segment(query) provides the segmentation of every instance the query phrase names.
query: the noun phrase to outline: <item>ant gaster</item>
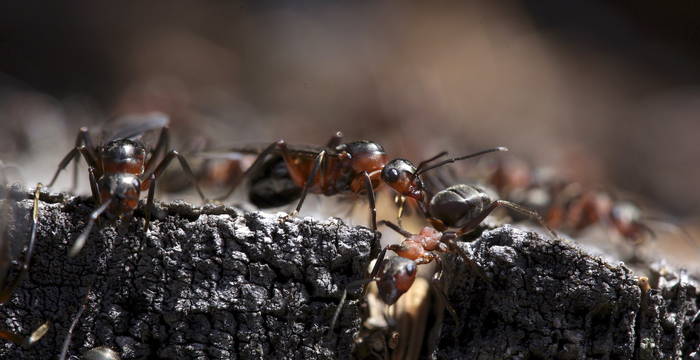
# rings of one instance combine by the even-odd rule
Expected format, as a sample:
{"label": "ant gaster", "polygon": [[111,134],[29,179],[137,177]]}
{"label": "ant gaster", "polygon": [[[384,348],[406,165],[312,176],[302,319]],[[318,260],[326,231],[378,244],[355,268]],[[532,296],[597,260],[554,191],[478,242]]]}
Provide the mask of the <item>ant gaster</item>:
{"label": "ant gaster", "polygon": [[[153,205],[156,181],[173,159],[177,158],[180,164],[195,185],[202,200],[206,200],[190,167],[184,157],[175,150],[171,150],[165,154],[169,145],[168,117],[159,113],[152,113],[142,117],[132,118],[130,122],[137,121],[137,125],[131,124],[118,130],[102,146],[93,146],[87,128],[81,128],[76,141],[76,146],[61,161],[56,172],[48,186],[52,186],[60,173],[70,162],[82,155],[88,165],[91,190],[93,198],[99,207],[91,213],[87,226],[74,243],[69,252],[69,256],[75,256],[83,246],[96,220],[103,214],[111,218],[130,217],[138,206],[141,191],[148,189],[148,198],[145,210],[145,229],[147,229],[150,221],[150,212]],[[155,129],[161,129],[157,144],[154,149],[147,151],[146,145],[141,140],[142,134]]]}
{"label": "ant gaster", "polygon": [[389,161],[384,148],[375,142],[367,141],[358,141],[342,144],[342,135],[339,131],[330,140],[325,147],[289,146],[282,140],[272,143],[265,148],[251,166],[220,200],[224,199],[232,194],[245,177],[258,170],[268,155],[273,154],[281,155],[289,171],[290,178],[303,190],[295,210],[290,215],[296,215],[300,210],[308,192],[329,196],[342,193],[353,193],[358,194],[366,192],[368,197],[371,217],[371,225],[376,241],[377,233],[375,197],[374,192],[382,183],[386,183],[402,196],[412,198],[421,203],[425,197],[424,185],[419,175],[427,170],[457,161],[496,151],[507,151],[507,148],[500,147],[442,161],[427,168],[423,168],[428,162],[445,155],[445,152],[420,163],[417,167],[406,159],[396,159]]}

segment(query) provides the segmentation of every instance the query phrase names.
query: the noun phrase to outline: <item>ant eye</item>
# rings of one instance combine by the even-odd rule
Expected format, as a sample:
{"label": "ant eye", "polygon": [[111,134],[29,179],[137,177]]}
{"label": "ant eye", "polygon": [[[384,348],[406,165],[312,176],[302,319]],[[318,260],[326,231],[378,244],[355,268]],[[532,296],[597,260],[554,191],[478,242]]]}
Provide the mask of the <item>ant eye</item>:
{"label": "ant eye", "polygon": [[385,170],[382,174],[385,181],[385,182],[392,183],[398,181],[399,177],[399,171],[395,168],[385,168]]}
{"label": "ant eye", "polygon": [[408,275],[411,276],[416,273],[416,267],[415,263],[410,263],[405,266],[405,269]]}

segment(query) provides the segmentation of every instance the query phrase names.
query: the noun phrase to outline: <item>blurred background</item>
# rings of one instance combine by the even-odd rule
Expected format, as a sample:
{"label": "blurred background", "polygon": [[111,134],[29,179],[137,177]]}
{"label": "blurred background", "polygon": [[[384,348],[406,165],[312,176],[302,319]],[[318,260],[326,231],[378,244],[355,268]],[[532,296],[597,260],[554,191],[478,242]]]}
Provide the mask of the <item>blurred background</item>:
{"label": "blurred background", "polygon": [[[0,159],[19,164],[25,182],[48,181],[59,160],[70,150],[80,125],[96,126],[122,114],[157,110],[170,114],[176,147],[186,147],[195,139],[208,139],[217,145],[245,141],[271,141],[282,138],[292,143],[323,144],[338,129],[348,138],[380,141],[391,155],[418,160],[444,149],[456,154],[498,145],[510,147],[510,154],[556,170],[587,185],[620,188],[640,195],[664,212],[695,225],[700,206],[699,180],[700,80],[700,5],[692,1],[653,2],[559,1],[548,0],[404,2],[344,1],[267,1],[247,2],[184,1],[168,2],[5,2],[0,8]],[[58,187],[66,188],[71,176],[65,175]]]}

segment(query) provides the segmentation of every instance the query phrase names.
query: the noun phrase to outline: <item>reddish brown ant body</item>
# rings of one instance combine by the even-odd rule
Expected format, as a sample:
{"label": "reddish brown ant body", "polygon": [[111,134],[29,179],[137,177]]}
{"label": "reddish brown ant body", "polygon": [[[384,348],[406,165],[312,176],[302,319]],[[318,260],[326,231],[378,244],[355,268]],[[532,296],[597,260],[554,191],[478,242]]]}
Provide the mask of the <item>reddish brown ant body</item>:
{"label": "reddish brown ant body", "polygon": [[[301,196],[295,209],[291,215],[296,215],[300,210],[308,192],[330,196],[343,193],[352,193],[359,194],[366,191],[368,197],[371,217],[371,226],[376,235],[376,212],[374,191],[384,182],[402,196],[414,199],[419,203],[423,202],[426,194],[420,175],[427,170],[457,161],[474,157],[491,152],[508,150],[502,147],[494,148],[463,156],[445,160],[426,168],[427,163],[445,155],[445,152],[420,163],[417,167],[408,160],[398,158],[390,161],[383,147],[375,142],[367,141],[358,141],[342,144],[342,135],[339,131],[324,147],[304,146],[289,146],[282,140],[270,144],[261,152],[255,162],[221,199],[227,198],[245,178],[258,169],[269,154],[281,155],[288,169],[289,175],[296,185],[302,188]],[[233,151],[242,153],[243,149],[238,149]]]}
{"label": "reddish brown ant body", "polygon": [[[425,197],[419,207],[423,212],[431,226],[426,226],[416,235],[387,220],[382,222],[405,238],[401,243],[388,245],[382,249],[371,272],[369,281],[376,281],[380,298],[388,305],[392,305],[413,285],[417,272],[417,266],[435,261],[439,267],[433,278],[433,284],[441,281],[443,269],[440,253],[456,253],[479,274],[483,275],[477,266],[457,244],[457,239],[476,230],[483,220],[497,208],[504,207],[519,212],[535,219],[557,239],[556,233],[547,226],[541,216],[535,212],[505,200],[493,200],[494,196],[483,188],[476,185],[458,184],[446,188],[429,197]],[[433,287],[445,303],[447,308],[458,324],[458,317],[448,301],[444,291],[434,285]],[[425,171],[436,168],[447,162],[444,161],[428,167],[427,162],[423,163]],[[396,256],[384,260],[387,250],[395,252]],[[363,294],[367,291],[366,282]],[[458,228],[450,232],[449,228]],[[345,297],[345,292],[341,304]]]}
{"label": "reddish brown ant body", "polygon": [[[205,198],[190,167],[184,157],[174,150],[164,153],[167,149],[169,141],[168,126],[168,119],[164,114],[152,113],[144,117],[128,118],[129,125],[118,129],[102,146],[93,146],[87,128],[81,128],[76,141],[76,146],[61,161],[56,172],[48,186],[52,186],[60,173],[70,162],[82,155],[88,165],[90,182],[93,198],[99,207],[91,213],[86,229],[77,238],[69,252],[69,256],[75,256],[83,246],[96,220],[103,214],[112,219],[131,217],[137,208],[141,192],[148,189],[148,198],[145,210],[145,229],[147,229],[150,221],[150,212],[153,205],[156,181],[173,159],[177,158],[184,170],[194,183],[201,198]],[[141,138],[145,132],[161,129],[158,141],[154,149],[148,150]]]}
{"label": "reddish brown ant body", "polygon": [[646,235],[656,236],[653,231],[646,223],[651,219],[645,219],[640,208],[630,202],[618,200],[603,190],[583,189],[581,184],[553,176],[543,176],[537,173],[523,161],[510,159],[499,161],[489,177],[489,182],[498,189],[502,197],[513,201],[522,202],[541,210],[544,214],[546,224],[552,228],[567,231],[575,234],[598,224],[605,225],[612,229],[623,238],[637,244],[642,241]]}
{"label": "reddish brown ant body", "polygon": [[[478,185],[458,184],[438,192],[422,207],[427,211],[425,215],[432,226],[426,226],[417,234],[413,234],[390,222],[384,221],[386,225],[403,236],[404,240],[399,244],[389,245],[382,250],[372,271],[371,278],[377,281],[380,296],[388,304],[392,304],[409,289],[415,278],[415,266],[436,261],[440,267],[433,280],[439,280],[443,274],[439,253],[457,252],[467,264],[474,264],[456,244],[458,238],[475,230],[484,219],[497,208],[504,207],[522,213],[535,219],[556,238],[557,236],[545,223],[539,214],[513,203],[502,200],[493,200],[492,196]],[[397,256],[384,260],[387,249],[395,252]],[[455,231],[448,231],[449,228],[459,228]]]}

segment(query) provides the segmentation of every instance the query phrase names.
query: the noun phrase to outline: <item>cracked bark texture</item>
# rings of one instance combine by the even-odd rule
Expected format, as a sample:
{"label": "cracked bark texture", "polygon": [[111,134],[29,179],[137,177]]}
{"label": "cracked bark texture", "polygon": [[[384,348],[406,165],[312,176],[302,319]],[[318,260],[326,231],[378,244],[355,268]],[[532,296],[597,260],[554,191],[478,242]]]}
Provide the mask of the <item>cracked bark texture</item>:
{"label": "cracked bark texture", "polygon": [[483,272],[483,278],[458,258],[449,256],[453,271],[449,272],[449,300],[459,315],[461,324],[457,324],[447,315],[433,356],[442,359],[657,359],[699,358],[699,342],[698,299],[695,282],[682,273],[664,271],[653,281],[656,288],[643,294],[635,275],[623,265],[612,265],[588,255],[566,241],[544,239],[532,232],[526,232],[510,226],[484,232],[475,242],[460,244]]}
{"label": "cracked bark texture", "polygon": [[[360,319],[357,300],[348,301],[333,334],[325,335],[343,290],[349,282],[360,279],[369,261],[371,232],[364,228],[350,228],[335,218],[324,222],[258,213],[246,213],[230,207],[208,205],[200,209],[179,201],[160,205],[148,233],[144,232],[142,214],[137,212],[135,218],[113,224],[105,222],[96,226],[85,247],[74,259],[67,258],[67,249],[83,228],[94,206],[89,199],[43,194],[35,255],[27,278],[8,303],[0,307],[0,326],[25,335],[48,318],[52,321],[51,329],[37,344],[26,349],[5,341],[0,344],[0,359],[56,359],[72,318],[91,289],[85,311],[76,328],[69,354],[74,360],[94,346],[108,346],[120,353],[122,359],[166,358],[171,359],[225,359],[294,358],[332,359],[349,357],[353,335],[359,327]],[[27,240],[31,223],[32,195],[15,188],[8,193],[13,205],[7,232],[14,258],[21,258],[21,250]]]}

